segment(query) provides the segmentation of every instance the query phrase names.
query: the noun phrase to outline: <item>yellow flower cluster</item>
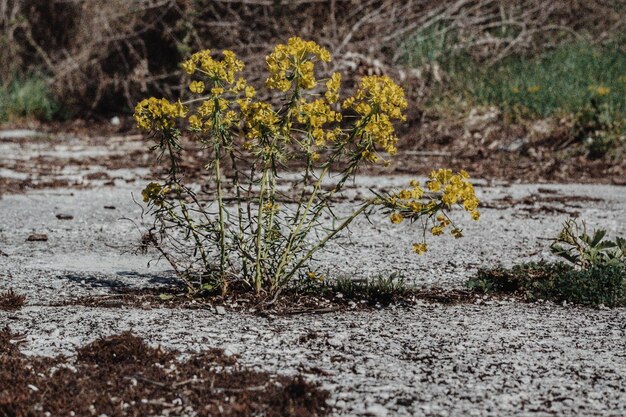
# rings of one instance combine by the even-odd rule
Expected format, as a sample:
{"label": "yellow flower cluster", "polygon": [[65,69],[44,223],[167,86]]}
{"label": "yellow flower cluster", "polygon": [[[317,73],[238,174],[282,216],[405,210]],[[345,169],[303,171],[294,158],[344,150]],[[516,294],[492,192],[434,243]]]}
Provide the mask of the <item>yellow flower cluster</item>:
{"label": "yellow flower cluster", "polygon": [[[214,96],[207,100],[203,101],[201,105],[197,108],[196,113],[188,117],[189,126],[191,130],[207,132],[214,128],[228,128],[237,121],[238,116],[236,112],[229,109],[229,101],[215,94],[221,94],[222,93],[213,91]],[[215,88],[211,90],[217,90]]]}
{"label": "yellow flower cluster", "polygon": [[391,120],[406,120],[403,112],[408,106],[403,89],[396,84],[388,76],[369,76],[363,78],[354,96],[347,99],[343,102],[343,109],[351,108],[362,117],[362,137],[367,141],[371,141],[390,155],[394,155],[397,151],[396,145],[398,140]]}
{"label": "yellow flower cluster", "polygon": [[406,218],[413,218],[420,215],[434,207],[435,203],[431,201],[427,203],[421,200],[424,196],[424,190],[417,181],[414,180],[410,182],[411,188],[404,189],[390,196],[386,202],[387,206],[398,211],[392,213],[389,220],[394,224],[399,224]]}
{"label": "yellow flower cluster", "polygon": [[301,99],[298,108],[298,112],[295,119],[300,123],[306,125],[307,130],[315,140],[316,145],[321,146],[328,140],[333,141],[336,139],[337,131],[334,130],[326,131],[322,128],[326,125],[333,122],[341,122],[341,114],[332,110],[328,104],[322,99],[318,99],[308,103],[305,99]]}
{"label": "yellow flower cluster", "polygon": [[608,87],[604,86],[590,86],[589,89],[592,93],[598,96],[604,96],[609,94],[611,90]]}
{"label": "yellow flower cluster", "polygon": [[153,97],[143,100],[138,103],[135,108],[134,117],[138,127],[143,130],[162,129],[169,129],[175,127],[175,118],[185,117],[187,110],[180,101],[173,103],[164,98],[159,99]]}
{"label": "yellow flower cluster", "polygon": [[190,58],[182,63],[182,67],[184,71],[191,75],[199,71],[206,75],[215,81],[219,81],[229,84],[233,84],[237,73],[243,70],[245,64],[236,58],[234,52],[227,50],[222,51],[223,60],[215,60],[211,55],[211,51],[207,49],[193,54]]}
{"label": "yellow flower cluster", "polygon": [[163,187],[159,184],[154,182],[150,182],[141,192],[143,199],[145,203],[151,202],[158,206],[163,205],[164,199],[164,195],[169,191],[169,187]]}
{"label": "yellow flower cluster", "polygon": [[[455,174],[450,169],[442,169],[431,172],[426,185],[429,191],[436,194],[428,195],[417,180],[410,181],[410,187],[389,195],[380,202],[391,210],[390,221],[394,224],[400,224],[405,218],[413,221],[427,216],[431,221],[430,233],[434,236],[441,236],[452,223],[445,210],[450,208],[453,204],[460,204],[468,212],[474,220],[478,220],[479,216],[478,207],[479,201],[476,197],[474,189],[469,180],[469,175],[464,171]],[[423,242],[413,244],[413,249],[418,255],[427,252],[427,245]],[[457,239],[463,236],[461,228],[453,227],[449,233]],[[424,223],[424,231],[428,230],[425,222]]]}
{"label": "yellow flower cluster", "polygon": [[270,75],[266,82],[267,87],[271,89],[276,89],[285,92],[291,89],[293,80],[297,80],[297,86],[304,89],[311,89],[315,87],[317,83],[314,74],[314,60],[329,62],[331,58],[330,53],[324,48],[312,41],[305,41],[298,37],[293,37],[288,40],[287,44],[278,44],[273,51],[266,59]]}
{"label": "yellow flower cluster", "polygon": [[430,191],[435,192],[442,191],[441,201],[449,207],[455,204],[461,204],[466,211],[470,213],[473,220],[478,220],[480,216],[478,209],[479,201],[475,194],[474,186],[469,181],[469,174],[462,170],[458,174],[454,174],[451,169],[440,169],[430,173],[427,185]]}
{"label": "yellow flower cluster", "polygon": [[205,88],[205,86],[203,82],[201,81],[194,81],[190,83],[189,87],[190,91],[194,93],[201,94],[204,92]]}
{"label": "yellow flower cluster", "polygon": [[403,112],[408,106],[403,89],[387,76],[368,76],[363,78],[354,96],[345,100],[343,104],[343,108],[352,108],[363,116],[374,113],[385,114],[392,119],[406,120]]}
{"label": "yellow flower cluster", "polygon": [[327,92],[326,90],[325,95],[326,100],[330,103],[336,103],[339,99],[339,93],[341,81],[341,73],[335,72],[326,83]]}
{"label": "yellow flower cluster", "polygon": [[259,138],[263,136],[272,136],[278,134],[280,120],[278,115],[269,103],[263,102],[253,102],[255,103],[246,104],[242,109],[245,118],[246,136],[249,139]]}
{"label": "yellow flower cluster", "polygon": [[416,254],[421,255],[427,252],[428,249],[426,244],[424,243],[415,243],[411,246],[413,250]]}

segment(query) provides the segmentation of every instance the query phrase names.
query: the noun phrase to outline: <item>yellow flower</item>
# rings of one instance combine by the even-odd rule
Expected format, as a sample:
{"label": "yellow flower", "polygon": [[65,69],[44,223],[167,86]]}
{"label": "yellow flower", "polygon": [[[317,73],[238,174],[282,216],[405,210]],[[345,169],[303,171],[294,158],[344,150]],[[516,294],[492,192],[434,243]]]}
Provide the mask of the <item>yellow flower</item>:
{"label": "yellow flower", "polygon": [[473,210],[470,214],[472,219],[475,221],[479,220],[480,216],[480,212],[479,214],[478,210]]}
{"label": "yellow flower", "polygon": [[324,276],[321,274],[317,274],[317,273],[312,271],[308,271],[307,274],[306,274],[309,279],[314,280],[324,281]]}
{"label": "yellow flower", "polygon": [[188,60],[184,62],[181,65],[184,71],[191,75],[196,71],[196,63],[192,60]]}
{"label": "yellow flower", "polygon": [[189,87],[190,91],[194,93],[201,94],[204,92],[205,86],[203,82],[201,81],[194,81],[190,83]]}
{"label": "yellow flower", "polygon": [[250,99],[254,97],[256,93],[255,89],[251,86],[247,86],[244,91],[245,97],[248,99]]}
{"label": "yellow flower", "polygon": [[164,98],[160,99],[152,97],[143,100],[138,103],[135,108],[134,117],[138,127],[143,130],[166,130],[175,127],[175,119],[185,117],[187,110],[180,101],[173,103]]}
{"label": "yellow flower", "polygon": [[407,200],[411,198],[412,196],[412,192],[409,190],[402,190],[398,193],[398,197],[403,200]]}
{"label": "yellow flower", "polygon": [[428,189],[433,192],[437,192],[440,191],[441,187],[441,183],[437,181],[433,180],[427,182]]}
{"label": "yellow flower", "polygon": [[431,231],[432,235],[437,236],[442,235],[444,231],[443,232],[443,227],[437,226],[435,226],[431,228]]}
{"label": "yellow flower", "polygon": [[414,252],[419,255],[421,255],[428,251],[427,246],[425,243],[414,243],[412,246],[413,252]]}
{"label": "yellow flower", "polygon": [[598,86],[597,88],[596,86],[595,93],[599,96],[604,96],[610,93],[610,88],[603,86]]}
{"label": "yellow flower", "polygon": [[462,230],[457,228],[456,228],[452,230],[451,233],[454,237],[456,239],[461,238],[463,237]]}
{"label": "yellow flower", "polygon": [[201,129],[202,125],[202,121],[200,119],[197,115],[193,115],[188,118],[190,128],[194,130],[198,130]]}
{"label": "yellow flower", "polygon": [[326,100],[330,103],[336,103],[339,99],[339,92],[341,80],[341,74],[337,72],[334,72],[331,77],[326,83],[327,91],[325,92],[325,96]]}
{"label": "yellow flower", "polygon": [[401,214],[397,213],[393,213],[390,217],[391,222],[394,224],[398,224],[402,222],[403,221],[403,217]]}
{"label": "yellow flower", "polygon": [[542,88],[538,85],[528,86],[527,91],[530,93],[536,93],[540,91],[541,89]]}
{"label": "yellow flower", "polygon": [[285,92],[289,90],[292,86],[292,82],[296,80],[298,88],[311,89],[315,87],[317,83],[314,76],[314,61],[318,60],[326,62],[330,61],[330,53],[325,49],[312,41],[306,41],[298,37],[293,37],[288,40],[287,44],[280,44],[276,46],[271,54],[267,56],[266,60],[270,75],[266,81],[267,88],[276,89]]}

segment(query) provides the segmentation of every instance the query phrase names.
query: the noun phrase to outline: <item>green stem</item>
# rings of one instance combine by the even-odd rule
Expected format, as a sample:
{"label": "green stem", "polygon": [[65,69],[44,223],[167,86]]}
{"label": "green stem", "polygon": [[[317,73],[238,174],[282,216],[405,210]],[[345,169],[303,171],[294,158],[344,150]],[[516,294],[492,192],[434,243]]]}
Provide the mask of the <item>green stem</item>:
{"label": "green stem", "polygon": [[282,256],[278,267],[276,271],[276,285],[273,286],[272,290],[275,290],[278,285],[279,287],[278,281],[281,281],[281,273],[290,261],[293,254],[292,248],[293,244],[301,229],[306,219],[312,204],[321,186],[322,181],[328,172],[329,168],[327,165],[320,175],[309,198],[300,218],[296,217],[295,221],[298,222],[294,230],[293,226],[290,231],[285,249]]}
{"label": "green stem", "polygon": [[257,226],[256,235],[256,246],[255,277],[255,289],[257,294],[259,294],[261,290],[262,280],[262,251],[263,211],[264,197],[266,186],[268,171],[269,167],[264,166],[261,181],[261,185],[258,208]]}
{"label": "green stem", "polygon": [[225,272],[226,253],[225,238],[225,227],[224,216],[225,218],[223,199],[221,177],[220,161],[221,153],[220,146],[218,143],[215,147],[215,170],[217,195],[219,210],[219,221],[220,255],[220,281],[224,284]]}
{"label": "green stem", "polygon": [[278,289],[282,288],[301,267],[306,262],[320,249],[324,247],[327,242],[344,229],[357,217],[373,204],[373,199],[364,204],[341,223],[338,227],[334,229],[312,248],[301,258],[297,261],[292,269],[285,276],[279,286]]}

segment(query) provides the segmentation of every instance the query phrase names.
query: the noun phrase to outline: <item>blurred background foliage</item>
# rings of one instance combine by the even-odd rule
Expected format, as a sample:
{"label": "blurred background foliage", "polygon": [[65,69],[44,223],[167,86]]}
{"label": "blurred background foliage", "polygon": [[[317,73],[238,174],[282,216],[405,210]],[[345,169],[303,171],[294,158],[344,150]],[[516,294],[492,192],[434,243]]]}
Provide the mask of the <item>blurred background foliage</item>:
{"label": "blurred background foliage", "polygon": [[[177,96],[186,90],[178,63],[194,51],[205,48],[234,50],[247,64],[246,75],[253,83],[261,84],[265,78],[264,58],[272,46],[294,35],[314,40],[332,51],[334,58],[327,71],[341,70],[355,78],[362,74],[389,73],[408,90],[412,100],[425,105],[451,97],[475,105],[495,105],[512,114],[541,117],[561,112],[593,112],[595,118],[606,117],[611,122],[623,119],[626,105],[626,0],[445,0],[70,0],[0,0],[0,120],[30,116],[44,120],[69,116],[105,115],[130,111],[136,101],[148,95]],[[350,88],[354,80],[349,78],[345,85]]]}

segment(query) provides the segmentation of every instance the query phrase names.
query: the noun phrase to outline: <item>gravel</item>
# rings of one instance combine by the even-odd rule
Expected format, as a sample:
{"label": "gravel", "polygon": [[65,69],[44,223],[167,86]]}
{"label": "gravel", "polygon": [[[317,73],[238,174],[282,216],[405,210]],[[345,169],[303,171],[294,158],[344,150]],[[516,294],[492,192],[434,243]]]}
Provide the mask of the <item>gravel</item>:
{"label": "gravel", "polygon": [[[335,416],[544,416],[621,416],[626,414],[626,308],[596,309],[541,303],[526,304],[510,300],[454,305],[420,303],[409,307],[392,306],[379,310],[269,317],[226,311],[165,309],[103,308],[54,305],[78,296],[110,293],[113,288],[140,288],[164,286],[175,279],[167,263],[152,261],[154,254],[134,254],[141,234],[141,207],[133,202],[130,194],[139,195],[142,184],[119,182],[113,187],[96,187],[84,190],[56,189],[2,196],[0,206],[0,274],[0,290],[11,288],[27,297],[27,306],[18,312],[0,312],[0,327],[9,324],[14,331],[27,333],[24,353],[46,355],[73,354],[76,347],[100,337],[129,329],[153,343],[190,352],[218,346],[239,357],[243,365],[284,374],[302,372],[329,389]],[[604,199],[596,202],[567,201],[547,204],[561,209],[561,213],[542,209],[542,202],[529,211],[520,205],[498,209],[483,209],[480,222],[463,221],[465,239],[432,238],[432,251],[420,258],[410,253],[410,244],[418,237],[403,227],[391,226],[388,220],[379,216],[363,219],[318,257],[317,266],[324,274],[365,277],[398,272],[416,285],[460,288],[478,267],[549,257],[546,239],[555,235],[568,212],[578,211],[589,227],[606,227],[611,235],[626,234],[626,193],[624,187],[589,185],[503,185],[482,183],[477,189],[483,202],[492,203],[507,195],[515,199],[536,194],[592,197]],[[408,177],[362,177],[356,187],[384,190],[407,183]],[[46,242],[28,242],[27,237],[35,233],[48,235]],[[346,213],[349,203],[338,206],[338,213]],[[66,220],[57,219],[58,213],[73,217]]]}

